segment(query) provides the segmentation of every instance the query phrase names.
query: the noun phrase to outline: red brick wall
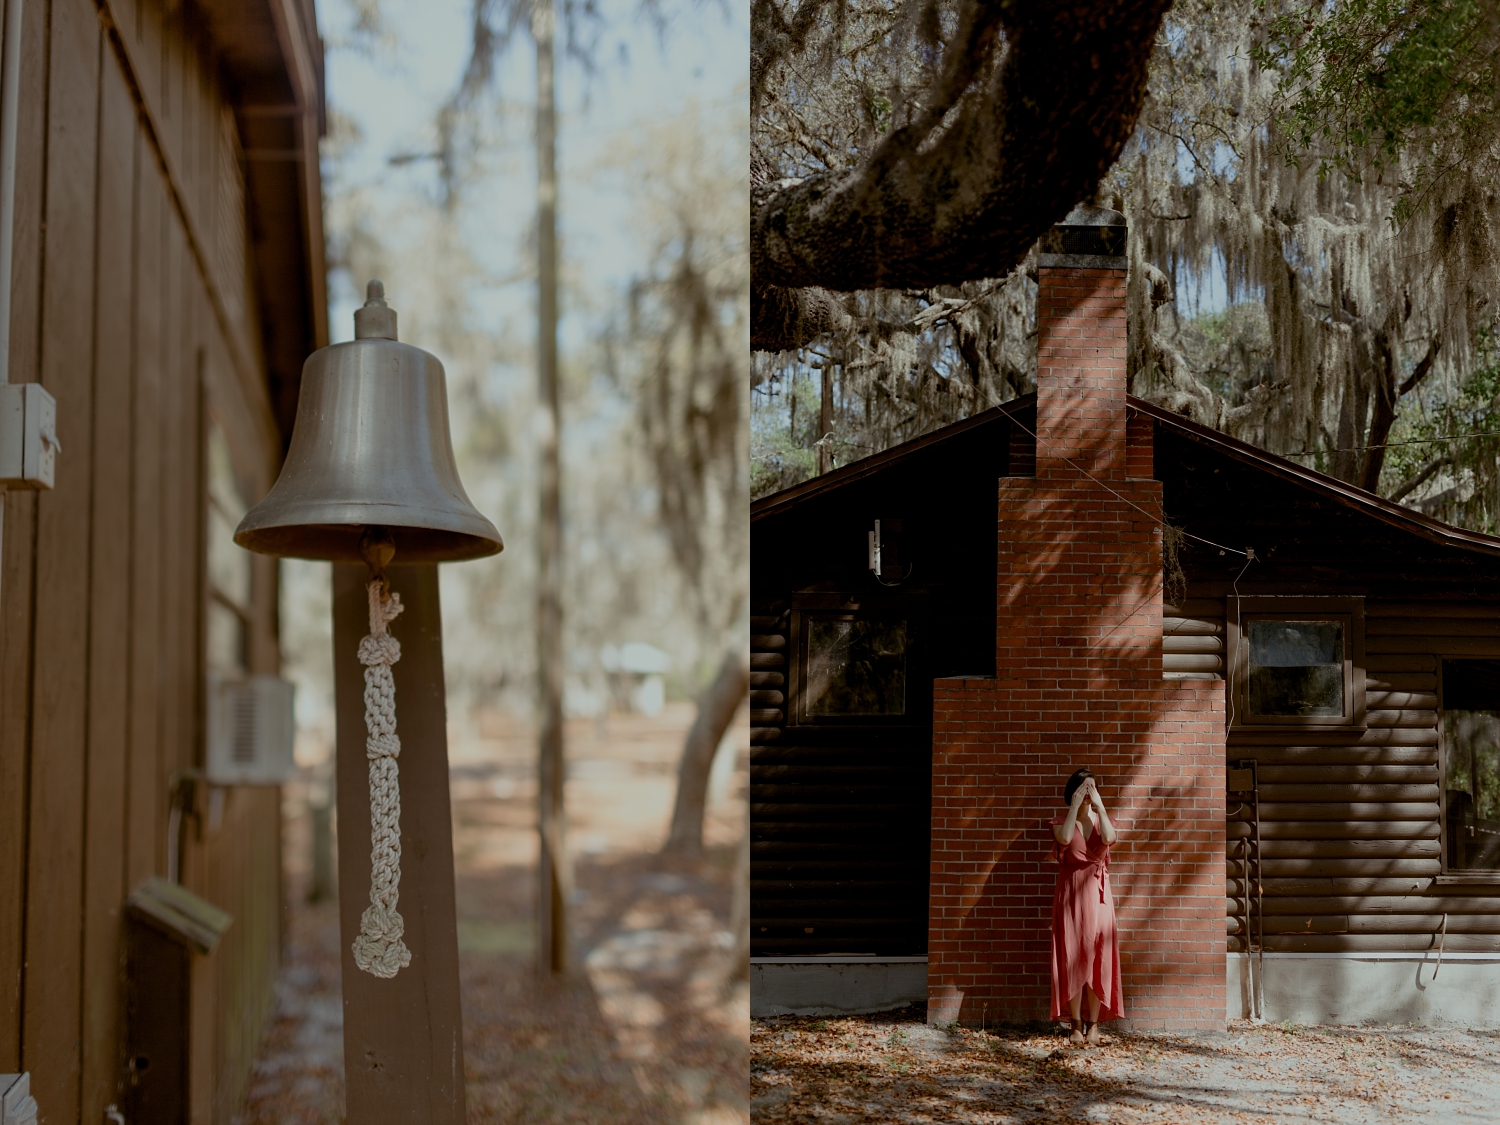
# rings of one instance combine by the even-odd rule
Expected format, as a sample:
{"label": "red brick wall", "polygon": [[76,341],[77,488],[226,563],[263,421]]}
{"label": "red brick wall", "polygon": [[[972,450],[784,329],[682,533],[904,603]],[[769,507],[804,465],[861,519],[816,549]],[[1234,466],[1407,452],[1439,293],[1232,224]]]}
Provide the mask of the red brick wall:
{"label": "red brick wall", "polygon": [[1150,428],[1126,425],[1124,270],[1041,268],[1039,282],[1038,432],[1036,477],[1001,479],[998,498],[997,673],[995,680],[938,680],[934,690],[933,811],[929,959],[929,1017],[933,1022],[1037,1019],[1049,1016],[1050,914],[1054,877],[1048,819],[1062,811],[1061,785],[1081,765],[1094,771],[1121,838],[1112,851],[1111,878],[1121,926],[1125,1016],[1134,1027],[1222,1028],[1225,1018],[1225,980],[1222,683],[1161,679],[1160,484],[1150,479]]}

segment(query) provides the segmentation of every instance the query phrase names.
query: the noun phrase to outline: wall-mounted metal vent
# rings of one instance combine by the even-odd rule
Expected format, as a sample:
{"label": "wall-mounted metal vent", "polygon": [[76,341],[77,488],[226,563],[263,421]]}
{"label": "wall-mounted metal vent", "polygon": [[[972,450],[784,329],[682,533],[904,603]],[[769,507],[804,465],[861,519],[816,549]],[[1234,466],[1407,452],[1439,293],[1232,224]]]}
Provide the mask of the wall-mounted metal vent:
{"label": "wall-mounted metal vent", "polygon": [[206,773],[209,783],[223,785],[276,785],[289,780],[294,768],[293,749],[295,729],[293,709],[294,685],[278,677],[265,675],[235,681],[211,676],[209,686]]}

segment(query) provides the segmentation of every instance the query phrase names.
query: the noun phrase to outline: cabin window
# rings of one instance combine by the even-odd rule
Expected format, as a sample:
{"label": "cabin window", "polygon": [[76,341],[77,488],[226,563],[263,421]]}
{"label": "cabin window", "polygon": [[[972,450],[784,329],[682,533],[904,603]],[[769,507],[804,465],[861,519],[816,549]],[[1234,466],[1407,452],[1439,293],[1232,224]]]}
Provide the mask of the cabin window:
{"label": "cabin window", "polygon": [[1362,657],[1363,626],[1360,599],[1249,597],[1229,600],[1229,654],[1232,677],[1231,717],[1234,728],[1277,728],[1289,726],[1360,726],[1364,720]]}
{"label": "cabin window", "polygon": [[808,720],[905,715],[906,708],[908,636],[906,620],[864,618],[842,615],[804,615],[803,626],[806,640],[803,658],[802,715]]}
{"label": "cabin window", "polygon": [[1500,660],[1447,660],[1443,661],[1441,740],[1442,744],[1444,865],[1447,872],[1500,871]]}
{"label": "cabin window", "polygon": [[1303,716],[1341,716],[1344,712],[1344,627],[1342,621],[1325,619],[1287,620],[1262,618],[1249,620],[1244,625],[1247,678],[1246,720]]}
{"label": "cabin window", "polygon": [[1500,711],[1446,711],[1444,720],[1447,736],[1446,818],[1448,833],[1448,866],[1450,870],[1500,870]]}

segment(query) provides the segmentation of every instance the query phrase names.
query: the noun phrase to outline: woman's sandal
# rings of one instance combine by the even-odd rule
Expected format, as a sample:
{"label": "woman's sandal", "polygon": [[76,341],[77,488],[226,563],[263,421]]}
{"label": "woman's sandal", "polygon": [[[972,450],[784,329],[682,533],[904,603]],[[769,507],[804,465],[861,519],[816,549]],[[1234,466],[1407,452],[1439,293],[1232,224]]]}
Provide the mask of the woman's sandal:
{"label": "woman's sandal", "polygon": [[1085,1037],[1086,1044],[1091,1047],[1099,1047],[1101,1044],[1101,1034],[1099,1028],[1100,1024],[1096,1021],[1088,1024]]}
{"label": "woman's sandal", "polygon": [[1070,1045],[1077,1047],[1085,1045],[1086,1041],[1085,1035],[1083,1029],[1083,1022],[1079,1019],[1072,1019],[1072,1032],[1069,1041]]}

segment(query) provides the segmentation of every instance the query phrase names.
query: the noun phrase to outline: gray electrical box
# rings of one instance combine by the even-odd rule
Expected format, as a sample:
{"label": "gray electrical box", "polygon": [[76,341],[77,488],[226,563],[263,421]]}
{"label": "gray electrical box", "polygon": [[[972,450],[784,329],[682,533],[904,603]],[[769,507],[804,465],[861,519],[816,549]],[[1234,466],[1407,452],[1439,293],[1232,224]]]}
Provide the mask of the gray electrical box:
{"label": "gray electrical box", "polygon": [[18,1074],[0,1074],[0,1125],[38,1125],[38,1105],[30,1093],[30,1080],[29,1071]]}
{"label": "gray electrical box", "polygon": [[52,395],[38,383],[0,384],[0,485],[10,488],[50,489],[54,486],[56,457],[61,448],[56,433],[56,404]]}

